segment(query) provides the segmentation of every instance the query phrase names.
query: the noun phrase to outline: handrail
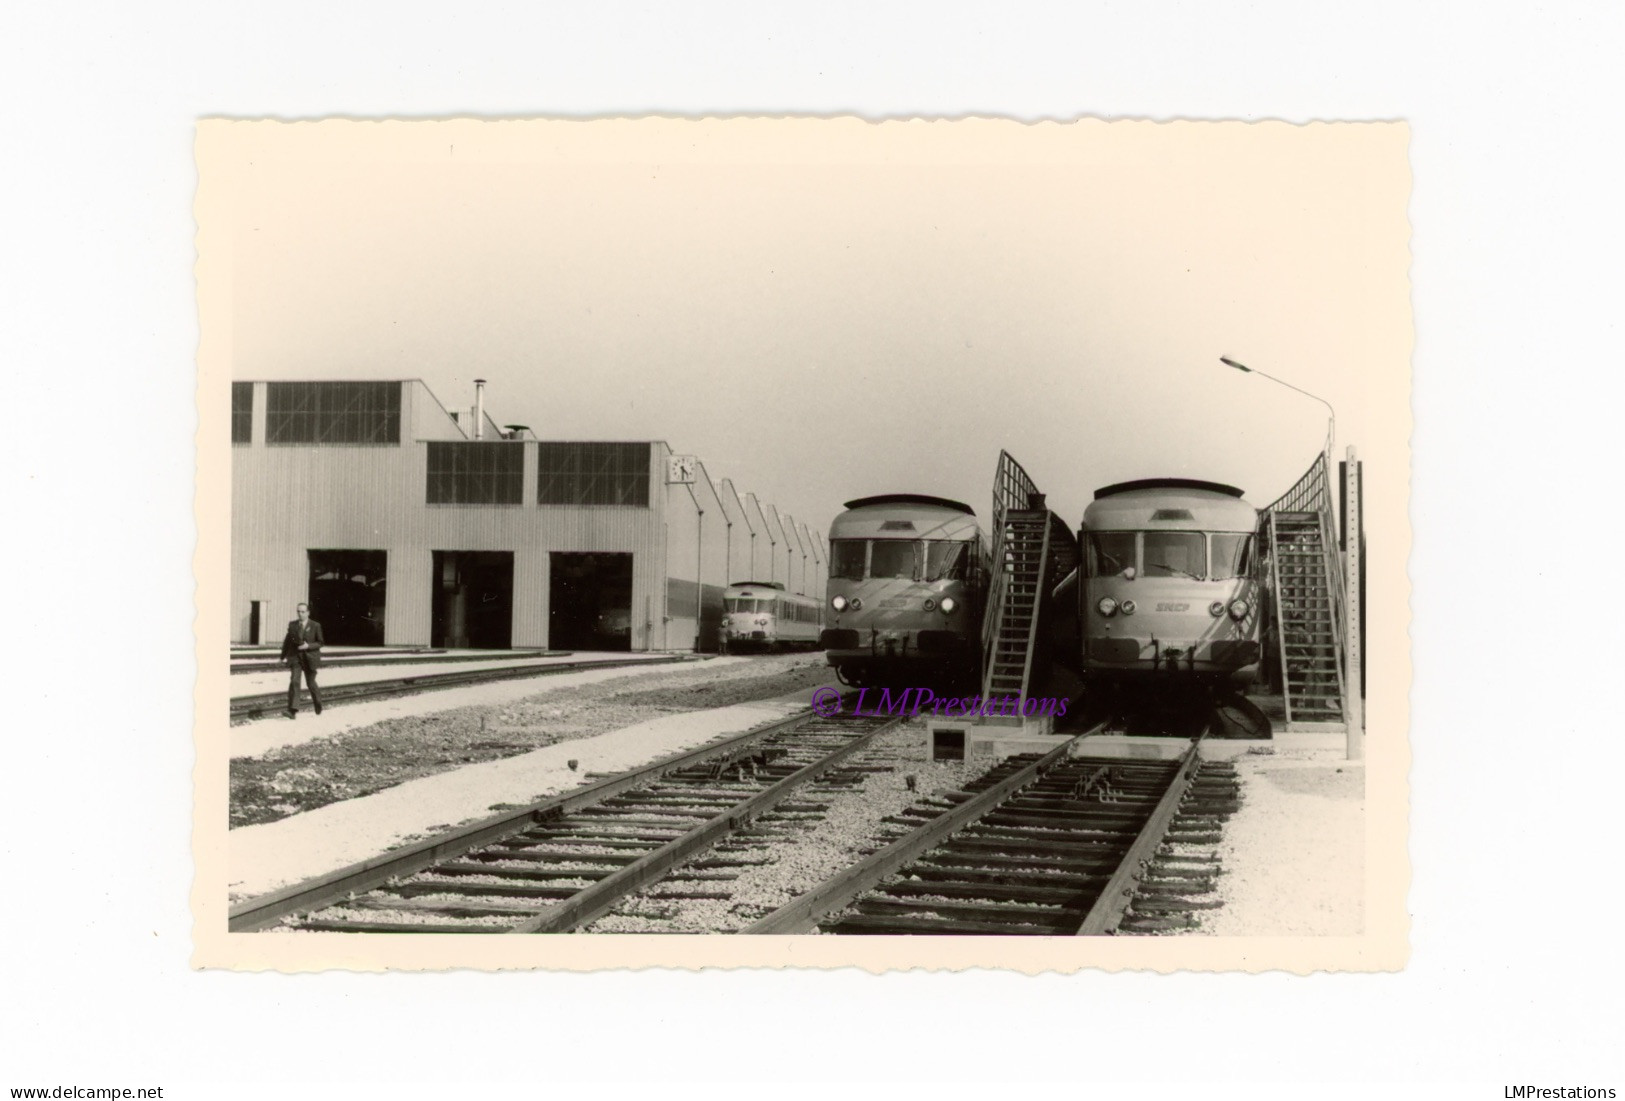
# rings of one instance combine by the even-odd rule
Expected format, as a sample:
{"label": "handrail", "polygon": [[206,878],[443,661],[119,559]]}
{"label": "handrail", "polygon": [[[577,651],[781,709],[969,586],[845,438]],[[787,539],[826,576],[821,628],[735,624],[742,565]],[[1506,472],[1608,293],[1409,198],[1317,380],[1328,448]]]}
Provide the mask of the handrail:
{"label": "handrail", "polygon": [[1334,498],[1331,491],[1328,454],[1322,451],[1299,480],[1267,508],[1271,516],[1281,512],[1315,513],[1320,530],[1323,574],[1329,594],[1328,605],[1331,611],[1334,654],[1343,711],[1347,714],[1348,704],[1345,687],[1348,682],[1345,667],[1346,580],[1342,557],[1338,552]]}
{"label": "handrail", "polygon": [[[1039,621],[1048,590],[1047,572],[1050,566],[1050,527],[1047,516],[1040,545],[1039,564],[1034,593],[1032,614],[1029,620],[1021,685],[1024,694],[1031,686],[1033,656],[1038,644]],[[984,691],[984,696],[992,694]]]}
{"label": "handrail", "polygon": [[1006,596],[1008,582],[1004,559],[1005,519],[1008,511],[1027,509],[1037,488],[1020,464],[1006,451],[1001,450],[996,468],[992,496],[991,537],[991,565],[993,573],[982,627],[983,677],[984,684],[991,669],[993,645]]}

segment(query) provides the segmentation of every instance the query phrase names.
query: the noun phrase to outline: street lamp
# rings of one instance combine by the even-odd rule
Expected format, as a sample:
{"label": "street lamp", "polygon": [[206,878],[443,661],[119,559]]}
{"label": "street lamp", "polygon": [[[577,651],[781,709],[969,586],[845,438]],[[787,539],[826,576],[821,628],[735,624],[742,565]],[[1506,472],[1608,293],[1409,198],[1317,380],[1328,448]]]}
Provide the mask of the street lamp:
{"label": "street lamp", "polygon": [[1220,362],[1230,367],[1246,373],[1254,373],[1315,400],[1326,406],[1330,416],[1328,433],[1325,451],[1329,470],[1335,442],[1335,410],[1331,404],[1323,398],[1266,373],[1249,367],[1226,356],[1220,356]]}

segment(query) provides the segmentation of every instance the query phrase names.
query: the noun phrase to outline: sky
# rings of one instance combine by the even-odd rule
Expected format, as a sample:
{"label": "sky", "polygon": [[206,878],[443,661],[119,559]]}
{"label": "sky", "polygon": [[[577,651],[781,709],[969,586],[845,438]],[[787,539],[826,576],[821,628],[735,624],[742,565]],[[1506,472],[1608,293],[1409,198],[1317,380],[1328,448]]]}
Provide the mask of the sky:
{"label": "sky", "polygon": [[1406,438],[1410,343],[1407,132],[1403,126],[1097,122],[1027,125],[987,120],[867,124],[848,119],[644,120],[578,122],[236,123],[203,128],[200,212],[216,209],[230,229],[234,379],[421,378],[448,407],[471,405],[474,377],[487,379],[487,408],[500,423],[525,423],[545,439],[659,439],[821,531],[846,499],[882,492],[927,492],[966,501],[985,517],[998,451],[1008,449],[1073,525],[1096,487],[1130,478],[1179,475],[1236,484],[1261,505],[1289,487],[1325,442],[1327,409],[1310,398],[1219,364],[1224,354],[1327,400],[1337,411],[1338,446],[1385,447]]}

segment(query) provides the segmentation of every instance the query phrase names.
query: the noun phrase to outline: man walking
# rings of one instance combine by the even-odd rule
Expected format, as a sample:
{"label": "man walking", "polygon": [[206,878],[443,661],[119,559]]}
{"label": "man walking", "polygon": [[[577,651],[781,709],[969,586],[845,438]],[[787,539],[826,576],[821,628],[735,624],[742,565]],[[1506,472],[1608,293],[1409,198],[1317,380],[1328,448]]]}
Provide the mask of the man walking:
{"label": "man walking", "polygon": [[320,664],[322,647],[324,640],[321,625],[310,618],[308,604],[300,603],[296,606],[297,618],[289,623],[287,633],[282,644],[281,657],[290,664],[290,678],[286,714],[291,720],[297,716],[297,702],[301,671],[310,694],[315,714],[323,712],[316,677]]}

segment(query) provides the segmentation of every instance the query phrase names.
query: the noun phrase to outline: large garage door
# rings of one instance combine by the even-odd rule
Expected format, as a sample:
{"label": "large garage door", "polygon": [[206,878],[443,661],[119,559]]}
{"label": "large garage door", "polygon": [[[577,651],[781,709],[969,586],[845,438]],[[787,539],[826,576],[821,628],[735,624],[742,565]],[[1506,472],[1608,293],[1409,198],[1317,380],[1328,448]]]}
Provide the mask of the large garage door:
{"label": "large garage door", "polygon": [[435,647],[485,649],[509,649],[512,641],[514,555],[510,551],[437,551],[433,553],[434,612],[430,642]]}
{"label": "large garage door", "polygon": [[312,618],[321,623],[325,640],[329,645],[378,646],[384,643],[387,552],[380,550],[308,550],[310,578],[309,601]]}
{"label": "large garage door", "polygon": [[557,649],[626,651],[631,649],[632,625],[631,605],[633,558],[632,553],[579,553],[555,552],[550,555],[549,647]]}

